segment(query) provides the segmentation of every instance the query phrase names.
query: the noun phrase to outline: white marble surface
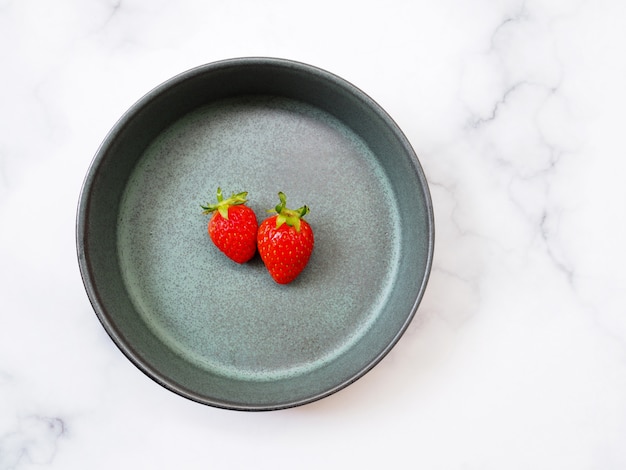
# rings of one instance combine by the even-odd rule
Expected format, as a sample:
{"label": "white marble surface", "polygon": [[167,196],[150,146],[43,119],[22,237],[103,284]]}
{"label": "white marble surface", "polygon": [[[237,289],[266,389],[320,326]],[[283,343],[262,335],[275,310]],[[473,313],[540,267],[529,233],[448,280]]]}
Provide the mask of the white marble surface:
{"label": "white marble surface", "polygon": [[[620,0],[386,1],[320,1],[308,4],[288,1],[0,0],[0,469],[334,468],[517,469],[626,469],[626,307],[625,280],[626,202],[624,135],[626,100],[626,4]],[[153,383],[124,358],[98,323],[84,292],[76,262],[74,231],[76,205],[82,179],[101,140],[120,115],[146,91],[183,70],[219,59],[254,55],[282,57],[310,63],[340,75],[366,91],[393,116],[415,147],[431,185],[437,224],[436,254],[430,284],[416,320],[391,354],[369,374],[340,393],[305,407],[270,413],[243,413],[215,409],[184,400]]]}

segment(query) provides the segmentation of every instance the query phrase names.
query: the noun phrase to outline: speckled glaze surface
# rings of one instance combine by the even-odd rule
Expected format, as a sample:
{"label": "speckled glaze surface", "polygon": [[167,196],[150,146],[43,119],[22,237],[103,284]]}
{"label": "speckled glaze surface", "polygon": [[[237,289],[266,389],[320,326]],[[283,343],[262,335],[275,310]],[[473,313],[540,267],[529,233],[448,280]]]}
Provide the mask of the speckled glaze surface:
{"label": "speckled glaze surface", "polygon": [[[280,59],[246,58],[209,64],[181,74],[144,96],[116,125],[98,150],[84,184],[80,200],[77,228],[79,262],[88,295],[107,332],[130,360],[157,382],[186,397],[209,405],[240,410],[270,410],[305,404],[343,388],[373,367],[396,343],[414,315],[426,285],[433,252],[433,216],[426,181],[412,149],[392,120],[369,97],[338,77],[308,65]],[[276,203],[278,190],[286,193],[291,207],[307,204],[312,210],[307,219],[315,231],[316,246],[308,266],[294,282],[284,287],[273,282],[258,255],[243,266],[229,260],[211,244],[200,204],[212,201],[218,185],[227,193],[248,191],[249,204],[261,221]]]}

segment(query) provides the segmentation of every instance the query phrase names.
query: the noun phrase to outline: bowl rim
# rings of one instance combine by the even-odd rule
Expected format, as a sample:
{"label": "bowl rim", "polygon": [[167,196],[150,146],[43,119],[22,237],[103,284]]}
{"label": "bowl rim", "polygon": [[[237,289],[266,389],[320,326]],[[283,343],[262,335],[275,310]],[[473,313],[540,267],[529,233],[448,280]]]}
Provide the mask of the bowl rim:
{"label": "bowl rim", "polygon": [[[396,345],[407,330],[418,310],[430,278],[434,256],[435,242],[434,208],[429,186],[421,163],[408,139],[392,117],[370,96],[347,80],[333,73],[316,66],[290,59],[260,56],[223,59],[210,62],[185,70],[158,84],[133,103],[112,126],[98,147],[89,165],[80,190],[77,207],[75,232],[77,257],[82,282],[91,305],[98,319],[113,342],[128,360],[152,380],[178,395],[201,404],[223,409],[239,411],[270,411],[292,408],[314,402],[331,395],[347,387],[371,371]],[[385,122],[410,158],[412,167],[421,186],[425,215],[428,240],[425,244],[427,251],[422,280],[416,292],[415,300],[402,325],[385,348],[356,373],[345,380],[320,392],[301,399],[286,401],[276,405],[234,404],[197,393],[174,381],[146,362],[124,338],[110,318],[107,309],[101,299],[93,278],[86,248],[87,220],[89,216],[88,204],[92,186],[109,147],[128,123],[155,98],[182,82],[195,76],[214,72],[221,69],[233,67],[247,67],[256,65],[295,69],[318,77],[326,82],[331,82],[356,97]]]}

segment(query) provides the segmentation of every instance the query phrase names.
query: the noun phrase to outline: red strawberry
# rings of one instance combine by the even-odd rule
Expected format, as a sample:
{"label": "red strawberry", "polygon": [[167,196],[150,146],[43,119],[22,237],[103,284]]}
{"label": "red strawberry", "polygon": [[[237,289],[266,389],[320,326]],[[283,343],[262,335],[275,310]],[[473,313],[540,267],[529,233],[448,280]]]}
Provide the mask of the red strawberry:
{"label": "red strawberry", "polygon": [[256,251],[256,236],[258,224],[256,216],[252,209],[245,205],[247,192],[233,194],[229,199],[224,199],[220,187],[217,191],[217,204],[209,204],[201,206],[204,210],[204,214],[214,213],[208,223],[208,233],[213,242],[224,254],[237,263],[245,263],[253,257]]}
{"label": "red strawberry", "polygon": [[314,244],[314,236],[310,225],[302,218],[310,211],[306,205],[296,210],[286,209],[286,197],[284,193],[279,192],[280,203],[273,210],[278,214],[268,218],[262,222],[258,230],[257,241],[260,256],[273,279],[280,284],[287,284],[294,280],[306,266],[313,250]]}

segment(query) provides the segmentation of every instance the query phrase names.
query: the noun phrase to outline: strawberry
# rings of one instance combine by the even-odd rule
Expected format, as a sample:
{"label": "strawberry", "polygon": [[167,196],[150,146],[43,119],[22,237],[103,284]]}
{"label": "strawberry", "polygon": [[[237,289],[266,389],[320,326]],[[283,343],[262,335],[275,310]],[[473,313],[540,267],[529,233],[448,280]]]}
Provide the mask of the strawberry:
{"label": "strawberry", "polygon": [[208,233],[215,246],[235,262],[244,263],[250,260],[256,252],[256,236],[258,225],[256,216],[252,209],[245,205],[247,192],[233,194],[229,199],[223,199],[221,188],[217,188],[217,204],[209,204],[202,206],[204,214],[214,213],[208,223]]}
{"label": "strawberry", "polygon": [[280,202],[275,209],[267,212],[276,212],[277,214],[268,218],[261,223],[257,236],[257,243],[260,255],[272,278],[279,284],[286,284],[291,282],[300,274],[307,264],[312,253],[314,245],[314,236],[310,225],[302,218],[310,211],[306,205],[296,210],[291,210],[286,207],[286,197],[284,193],[278,192]]}

